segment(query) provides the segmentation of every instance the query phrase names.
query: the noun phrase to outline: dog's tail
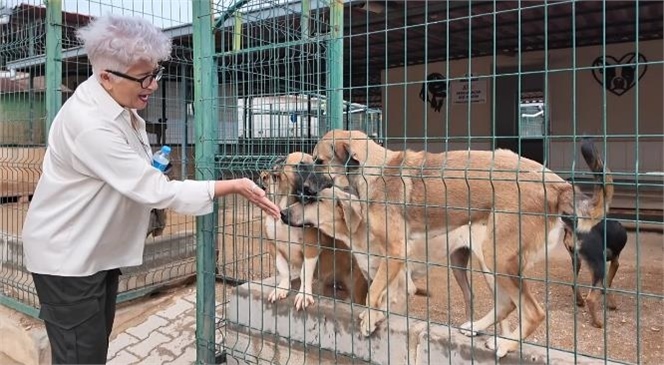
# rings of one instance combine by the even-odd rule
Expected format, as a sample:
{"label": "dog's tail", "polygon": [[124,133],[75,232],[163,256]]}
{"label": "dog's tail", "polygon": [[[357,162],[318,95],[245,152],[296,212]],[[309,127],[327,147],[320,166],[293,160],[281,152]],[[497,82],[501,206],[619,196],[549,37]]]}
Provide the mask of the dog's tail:
{"label": "dog's tail", "polygon": [[[592,172],[595,183],[592,196],[588,197],[580,192],[574,192],[573,188],[569,189],[569,193],[575,195],[575,198],[565,199],[566,202],[575,202],[572,204],[565,204],[569,209],[561,209],[564,214],[575,215],[577,221],[576,228],[576,232],[588,232],[598,223],[605,218],[611,204],[614,193],[613,180],[609,169],[605,167],[604,163],[592,140],[588,138],[583,138],[581,146],[581,152],[588,166]],[[574,230],[572,218],[564,217],[563,220],[570,229]],[[575,207],[575,211],[565,211]]]}
{"label": "dog's tail", "polygon": [[591,202],[590,218],[602,219],[610,207],[614,193],[613,179],[608,168],[605,168],[604,164],[592,140],[587,138],[582,141],[581,152],[586,162],[593,173],[594,180],[596,181]]}

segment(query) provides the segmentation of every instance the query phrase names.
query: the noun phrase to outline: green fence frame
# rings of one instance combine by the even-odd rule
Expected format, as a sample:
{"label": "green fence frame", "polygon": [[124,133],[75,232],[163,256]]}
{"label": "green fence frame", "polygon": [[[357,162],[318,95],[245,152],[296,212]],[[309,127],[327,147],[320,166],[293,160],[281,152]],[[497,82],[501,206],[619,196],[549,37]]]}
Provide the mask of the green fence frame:
{"label": "green fence frame", "polygon": [[[213,115],[213,100],[216,100],[216,70],[213,56],[214,42],[210,1],[193,1],[193,8],[194,72],[195,85],[194,89],[195,99],[194,104],[197,111],[195,115],[196,139],[196,178],[214,180],[214,158],[218,148],[217,141],[209,136],[217,136],[216,121]],[[215,353],[215,324],[214,320],[215,304],[215,250],[217,243],[215,227],[217,220],[217,208],[214,213],[201,217],[197,217],[197,266],[196,325],[197,363],[202,364],[209,364],[214,363]]]}
{"label": "green fence frame", "polygon": [[[217,67],[216,58],[228,55],[260,51],[263,47],[242,48],[239,37],[242,24],[239,10],[251,1],[245,0],[238,0],[228,6],[213,24],[213,13],[209,1],[195,0],[193,4],[194,72],[195,78],[195,109],[201,111],[195,114],[196,136],[196,163],[197,179],[213,179],[221,174],[215,167],[215,158],[218,154],[218,142],[209,136],[217,136],[216,121],[213,115],[214,107],[213,103],[218,97]],[[215,213],[197,218],[197,323],[196,336],[198,364],[208,364],[214,362],[216,354],[215,327],[215,281],[217,236],[216,225],[218,218],[218,208]],[[343,0],[331,0],[330,5],[330,36],[325,38],[329,48],[326,61],[329,72],[326,88],[328,92],[327,114],[329,118],[324,130],[337,129],[343,127]],[[235,34],[231,51],[215,52],[214,36],[217,28],[221,27],[225,21],[234,17]],[[302,0],[301,5],[301,16],[303,21],[301,41],[282,44],[271,44],[270,49],[305,44],[313,40],[309,35],[308,22],[310,7],[310,0]]]}
{"label": "green fence frame", "polygon": [[[32,54],[27,58],[20,61],[30,65],[21,67],[35,67],[43,65],[43,70],[45,78],[45,95],[46,115],[43,119],[44,127],[44,133],[43,137],[44,145],[48,143],[48,132],[52,122],[62,105],[63,99],[63,65],[65,56],[63,50],[65,27],[73,24],[66,25],[63,20],[64,9],[62,0],[43,0],[42,4],[23,4],[33,10],[44,4],[45,15],[44,28],[44,50],[36,49],[37,54]],[[35,318],[39,316],[39,308],[28,303],[36,302],[36,294],[25,278],[21,277],[20,282],[2,283],[14,285],[29,298],[24,298],[22,293],[20,298],[0,294],[0,304]],[[118,303],[126,302],[145,296],[163,289],[164,285],[168,285],[182,278],[175,275],[164,281],[152,284],[148,284],[120,292],[117,299]],[[30,49],[36,48],[34,44],[37,36],[30,27]],[[5,49],[13,50],[11,44],[2,44]],[[11,168],[21,169],[21,165],[17,164]],[[214,123],[208,123],[209,127],[214,128]],[[41,142],[37,142],[37,147],[42,147]],[[30,90],[34,87],[31,79]],[[8,147],[18,147],[12,143]],[[72,52],[68,48],[68,57]],[[10,276],[9,281],[16,280]],[[17,8],[22,4],[14,4]],[[183,175],[187,172],[183,168]],[[180,91],[184,96],[185,91]],[[184,80],[180,80],[184,86]],[[214,152],[208,155],[214,156]],[[1,98],[5,94],[0,94]]]}

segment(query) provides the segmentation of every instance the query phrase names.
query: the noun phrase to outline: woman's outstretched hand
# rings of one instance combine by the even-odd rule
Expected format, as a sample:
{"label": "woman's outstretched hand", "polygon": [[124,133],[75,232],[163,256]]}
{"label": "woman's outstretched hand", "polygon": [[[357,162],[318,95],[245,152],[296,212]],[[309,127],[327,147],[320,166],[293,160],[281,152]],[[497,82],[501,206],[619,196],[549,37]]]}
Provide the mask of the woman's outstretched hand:
{"label": "woman's outstretched hand", "polygon": [[257,185],[251,180],[247,178],[237,179],[236,187],[236,193],[241,195],[270,215],[277,219],[280,219],[280,209],[266,196],[266,192]]}

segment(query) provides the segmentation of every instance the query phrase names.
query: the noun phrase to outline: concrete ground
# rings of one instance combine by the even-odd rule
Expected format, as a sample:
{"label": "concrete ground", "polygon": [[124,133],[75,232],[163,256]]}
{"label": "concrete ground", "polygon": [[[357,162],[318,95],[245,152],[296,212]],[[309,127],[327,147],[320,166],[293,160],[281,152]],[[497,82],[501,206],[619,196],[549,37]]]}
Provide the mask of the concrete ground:
{"label": "concrete ground", "polygon": [[[150,365],[161,364],[192,364],[196,359],[195,344],[195,285],[187,285],[174,288],[152,297],[140,299],[119,305],[109,348],[108,363],[121,365],[142,364]],[[0,305],[0,365],[29,365],[50,363],[50,350],[43,322],[4,307]]]}
{"label": "concrete ground", "polygon": [[179,288],[155,300],[145,300],[134,303],[129,303],[118,310],[108,354],[108,364],[126,365],[133,364],[189,364],[194,362],[196,357],[195,346],[195,303],[196,297],[195,286],[190,285],[183,288]]}

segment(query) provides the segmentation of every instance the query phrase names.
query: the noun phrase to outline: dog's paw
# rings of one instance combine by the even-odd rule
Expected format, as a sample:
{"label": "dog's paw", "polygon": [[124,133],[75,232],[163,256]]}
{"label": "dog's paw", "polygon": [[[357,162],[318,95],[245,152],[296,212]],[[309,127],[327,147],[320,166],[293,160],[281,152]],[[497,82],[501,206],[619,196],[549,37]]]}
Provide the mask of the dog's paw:
{"label": "dog's paw", "polygon": [[591,322],[593,326],[594,327],[600,329],[604,328],[603,327],[603,323],[598,319],[592,319]]}
{"label": "dog's paw", "polygon": [[518,348],[518,342],[511,340],[502,338],[498,338],[490,337],[485,343],[485,347],[495,352],[497,358],[501,358],[505,357],[508,353],[513,351]]}
{"label": "dog's paw", "polygon": [[364,337],[368,337],[376,330],[378,326],[385,318],[385,316],[382,312],[374,310],[368,310],[368,309],[361,312],[359,316],[360,320],[360,331]]}
{"label": "dog's paw", "polygon": [[471,330],[472,322],[466,322],[460,326],[459,331],[462,334],[468,337],[473,337],[479,335],[479,332],[475,330]]}
{"label": "dog's paw", "polygon": [[509,352],[508,350],[500,347],[496,350],[496,357],[498,358],[502,358],[506,356]]}
{"label": "dog's paw", "polygon": [[496,347],[496,342],[495,344],[496,339],[494,337],[490,337],[492,338],[487,339],[485,343],[485,347],[490,350],[493,351],[495,351]]}
{"label": "dog's paw", "polygon": [[610,295],[607,299],[607,305],[608,309],[613,311],[617,310],[617,304],[615,303],[615,299],[613,299]]}
{"label": "dog's paw", "polygon": [[295,309],[299,311],[305,309],[309,306],[314,304],[315,300],[312,294],[304,293],[301,292],[296,295],[294,302]]}
{"label": "dog's paw", "polygon": [[578,288],[575,288],[573,291],[575,300],[578,307],[584,307],[585,305],[585,300],[582,294]]}
{"label": "dog's paw", "polygon": [[269,295],[267,300],[271,303],[277,302],[276,301],[285,299],[288,295],[288,289],[286,288],[276,287]]}

